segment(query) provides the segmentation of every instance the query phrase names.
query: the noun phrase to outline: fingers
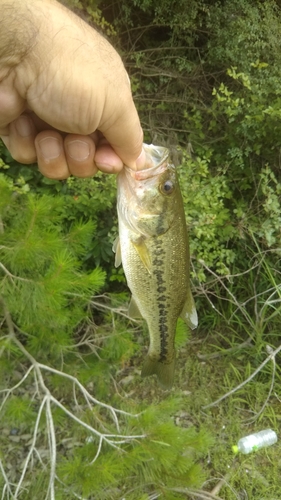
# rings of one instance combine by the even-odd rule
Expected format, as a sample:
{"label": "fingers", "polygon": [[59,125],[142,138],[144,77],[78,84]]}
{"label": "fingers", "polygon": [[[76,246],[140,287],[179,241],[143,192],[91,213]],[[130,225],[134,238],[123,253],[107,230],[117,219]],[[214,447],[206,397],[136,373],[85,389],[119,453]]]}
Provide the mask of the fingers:
{"label": "fingers", "polygon": [[64,140],[60,133],[54,131],[46,130],[36,135],[35,144],[37,155],[38,168],[43,175],[49,178],[56,179],[64,179],[72,175],[79,177],[91,177],[97,172],[97,168],[94,162],[95,148],[94,141],[88,136],[73,135],[69,133]]}
{"label": "fingers", "polygon": [[[98,169],[105,173],[116,174],[123,168],[123,162],[116,152],[108,142],[101,134],[94,133],[90,136],[86,136],[75,134],[67,134],[64,139],[62,134],[54,130],[44,130],[38,133],[38,129],[42,128],[47,126],[43,122],[39,128],[35,120],[33,114],[27,113],[22,115],[11,123],[7,130],[7,134],[2,136],[3,141],[13,157],[15,159],[21,163],[28,164],[37,162],[39,170],[44,176],[54,179],[65,179],[71,175],[78,177],[90,177],[96,174]],[[134,164],[134,168],[140,169],[144,168],[145,159],[145,155],[142,150],[139,157]]]}
{"label": "fingers", "polygon": [[[116,174],[120,172],[124,165],[121,159],[107,141],[103,141],[101,145],[99,144],[97,148],[95,158],[95,162],[99,170],[103,171],[105,173],[112,173]],[[131,162],[131,168],[139,170],[145,169],[146,158],[144,150],[142,148],[141,153],[135,162]]]}
{"label": "fingers", "polygon": [[90,177],[96,174],[98,168],[105,173],[117,173],[123,168],[123,162],[109,144],[100,134],[94,133],[90,136],[86,136],[75,134],[67,134],[64,139],[62,134],[54,130],[43,130],[38,133],[39,130],[47,126],[42,122],[39,127],[32,113],[27,113],[22,115],[11,123],[7,129],[7,134],[2,136],[3,141],[13,157],[15,159],[21,163],[28,164],[36,162],[41,173],[48,178],[57,179],[64,179],[72,175],[79,177]]}
{"label": "fingers", "polygon": [[13,157],[14,158],[21,163],[27,164],[32,163],[36,161],[36,153],[34,141],[36,136],[36,130],[34,125],[31,119],[28,115],[22,115],[12,122],[9,127],[9,135],[3,138],[3,140],[10,152]]}
{"label": "fingers", "polygon": [[94,158],[96,149],[94,141],[88,136],[70,134],[66,136],[64,142],[64,146],[66,158],[69,170],[71,174],[77,177],[90,177],[96,174],[98,169],[94,162]]}
{"label": "fingers", "polygon": [[6,135],[2,135],[2,139],[4,143],[9,150],[14,159],[21,163],[26,164],[37,162],[39,169],[44,176],[55,179],[64,179],[72,175],[79,177],[89,177],[94,175],[97,171],[97,167],[94,162],[95,148],[94,140],[90,136],[67,135],[64,140],[62,136],[59,132],[52,130],[44,130],[38,134],[34,122],[32,114],[23,114],[11,123],[7,129]]}
{"label": "fingers", "polygon": [[36,136],[35,145],[37,156],[38,170],[46,177],[59,180],[68,178],[70,174],[64,152],[63,139],[59,132],[47,130],[42,132],[41,132]]}
{"label": "fingers", "polygon": [[120,172],[123,167],[123,162],[110,145],[104,138],[98,141],[98,147],[96,148],[95,161],[96,164],[99,169],[100,170],[105,173],[116,173]]}

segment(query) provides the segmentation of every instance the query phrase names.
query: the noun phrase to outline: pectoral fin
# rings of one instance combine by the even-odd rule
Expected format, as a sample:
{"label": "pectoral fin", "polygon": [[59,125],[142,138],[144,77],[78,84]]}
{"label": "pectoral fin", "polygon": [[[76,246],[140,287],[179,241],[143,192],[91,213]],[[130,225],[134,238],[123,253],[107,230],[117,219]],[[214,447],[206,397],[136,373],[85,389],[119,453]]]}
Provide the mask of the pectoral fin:
{"label": "pectoral fin", "polygon": [[151,273],[151,259],[149,254],[148,249],[144,241],[139,242],[141,243],[134,243],[133,241],[133,244],[142,262],[149,273],[150,275]]}
{"label": "pectoral fin", "polygon": [[114,241],[112,248],[112,249],[115,254],[115,267],[117,267],[122,264],[121,253],[121,249],[119,235]]}
{"label": "pectoral fin", "polygon": [[191,329],[195,329],[198,325],[198,318],[196,309],[193,297],[192,296],[191,292],[189,289],[188,294],[185,303],[180,316]]}
{"label": "pectoral fin", "polygon": [[141,318],[142,316],[137,305],[133,296],[132,295],[128,310],[128,316],[133,319],[136,318]]}

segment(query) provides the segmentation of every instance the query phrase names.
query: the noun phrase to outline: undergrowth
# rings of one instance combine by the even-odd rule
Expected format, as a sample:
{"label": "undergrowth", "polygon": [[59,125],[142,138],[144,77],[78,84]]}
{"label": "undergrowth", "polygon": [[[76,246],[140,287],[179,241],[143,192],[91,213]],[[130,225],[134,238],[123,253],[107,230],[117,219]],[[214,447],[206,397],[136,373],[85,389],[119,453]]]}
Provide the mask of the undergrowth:
{"label": "undergrowth", "polygon": [[178,324],[176,342],[178,357],[175,386],[171,394],[162,392],[154,379],[141,381],[140,368],[148,346],[148,334],[141,321],[133,322],[126,315],[127,292],[98,295],[106,275],[97,268],[92,272],[84,271],[84,249],[90,244],[93,228],[91,223],[66,225],[60,200],[45,194],[39,197],[14,188],[8,178],[1,177],[1,343],[0,347],[1,395],[1,486],[3,499],[64,499],[69,498],[96,499],[213,498],[231,500],[237,498],[278,498],[280,491],[278,476],[280,443],[250,456],[234,456],[230,448],[241,436],[269,427],[278,431],[280,419],[280,315],[279,250],[263,251],[254,234],[250,234],[252,245],[244,240],[244,251],[250,268],[233,267],[233,274],[222,275],[202,261],[193,268],[194,293],[200,318],[200,329],[191,335],[181,320]]}

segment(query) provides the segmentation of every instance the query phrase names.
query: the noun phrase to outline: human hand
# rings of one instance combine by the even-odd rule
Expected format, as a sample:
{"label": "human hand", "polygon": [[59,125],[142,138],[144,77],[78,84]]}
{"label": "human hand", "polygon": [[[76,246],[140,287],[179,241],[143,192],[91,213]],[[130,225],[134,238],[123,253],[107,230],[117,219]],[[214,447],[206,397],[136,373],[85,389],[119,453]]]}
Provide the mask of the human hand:
{"label": "human hand", "polygon": [[63,179],[71,175],[86,177],[94,175],[98,169],[110,173],[118,173],[125,163],[132,168],[143,168],[146,158],[142,150],[143,134],[132,98],[128,76],[119,55],[104,38],[70,11],[54,0],[21,0],[20,4],[15,0],[0,0],[1,15],[0,28],[0,136],[14,158],[21,163],[32,163],[37,161],[39,170],[48,178]]}

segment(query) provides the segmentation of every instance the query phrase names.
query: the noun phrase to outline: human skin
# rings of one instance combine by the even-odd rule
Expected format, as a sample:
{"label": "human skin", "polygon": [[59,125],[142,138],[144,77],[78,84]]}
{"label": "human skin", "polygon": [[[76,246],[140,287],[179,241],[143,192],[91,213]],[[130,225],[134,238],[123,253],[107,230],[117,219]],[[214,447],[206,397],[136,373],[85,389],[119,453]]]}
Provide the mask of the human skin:
{"label": "human skin", "polygon": [[118,173],[125,164],[134,169],[144,168],[145,156],[142,150],[143,134],[131,94],[129,79],[122,62],[116,51],[101,35],[73,13],[55,0],[0,0],[0,136],[14,158],[19,162],[29,164],[37,161],[39,170],[48,178],[64,179],[71,175],[86,177],[94,175],[99,169],[107,173]]}

